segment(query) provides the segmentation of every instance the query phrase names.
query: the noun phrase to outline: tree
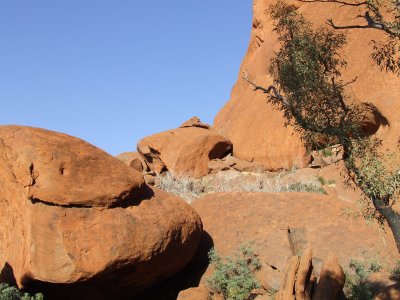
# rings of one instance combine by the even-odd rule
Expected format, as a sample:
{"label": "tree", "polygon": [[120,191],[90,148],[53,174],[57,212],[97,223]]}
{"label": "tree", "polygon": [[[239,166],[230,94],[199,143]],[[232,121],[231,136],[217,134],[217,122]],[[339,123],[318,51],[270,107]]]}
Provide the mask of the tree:
{"label": "tree", "polygon": [[301,2],[310,3],[314,2],[327,3],[335,3],[347,6],[353,6],[362,8],[363,14],[354,17],[365,19],[365,25],[351,25],[353,24],[341,25],[335,24],[332,19],[327,20],[327,24],[336,29],[362,29],[369,28],[378,30],[384,32],[386,36],[386,40],[382,41],[378,41],[372,40],[374,50],[371,55],[375,61],[382,69],[400,76],[400,0],[374,0],[360,1],[356,0],[352,2],[337,0],[300,0]]}
{"label": "tree", "polygon": [[380,151],[381,141],[375,137],[366,135],[362,128],[362,123],[365,117],[361,108],[355,105],[355,100],[346,93],[346,87],[354,81],[344,82],[340,79],[341,74],[340,70],[346,66],[346,62],[340,55],[340,50],[346,43],[345,35],[330,28],[323,27],[313,30],[311,24],[289,6],[281,1],[270,7],[270,13],[274,23],[274,29],[278,34],[281,47],[271,62],[269,71],[274,79],[274,84],[266,88],[257,85],[244,75],[244,79],[250,83],[254,88],[268,94],[267,100],[283,112],[288,124],[292,124],[302,135],[306,143],[314,147],[328,146],[335,143],[339,143],[343,146],[345,164],[351,179],[360,187],[365,197],[365,202],[372,210],[371,214],[381,222],[386,221],[392,231],[397,247],[400,253],[400,214],[393,209],[393,205],[400,193],[400,170],[393,167],[394,154],[388,154]]}

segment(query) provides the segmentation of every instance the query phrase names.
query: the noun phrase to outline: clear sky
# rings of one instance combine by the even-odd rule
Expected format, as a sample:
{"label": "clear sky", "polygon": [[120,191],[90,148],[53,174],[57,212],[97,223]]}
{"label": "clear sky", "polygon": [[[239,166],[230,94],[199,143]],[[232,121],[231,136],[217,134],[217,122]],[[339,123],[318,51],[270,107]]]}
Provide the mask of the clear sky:
{"label": "clear sky", "polygon": [[211,123],[217,112],[229,98],[231,89],[237,77],[240,64],[246,51],[250,35],[252,4],[251,0],[88,0],[1,0],[0,5],[0,104],[0,123],[34,126],[62,132],[79,137],[114,155],[126,151],[135,151],[137,141],[148,135],[176,127],[194,115],[199,116],[204,122]]}

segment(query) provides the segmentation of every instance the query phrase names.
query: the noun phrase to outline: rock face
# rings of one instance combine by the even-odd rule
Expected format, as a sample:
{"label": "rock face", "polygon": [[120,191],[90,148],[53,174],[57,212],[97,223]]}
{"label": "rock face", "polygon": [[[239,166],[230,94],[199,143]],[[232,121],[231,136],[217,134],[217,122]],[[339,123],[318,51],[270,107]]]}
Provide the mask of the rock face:
{"label": "rock face", "polygon": [[343,289],[345,282],[345,274],[336,257],[332,254],[329,255],[323,264],[319,280],[313,275],[312,254],[312,248],[307,248],[301,256],[296,255],[292,256],[286,268],[286,274],[281,289],[277,294],[275,298],[277,300],[302,300],[306,299],[321,300],[334,300],[344,298]]}
{"label": "rock face", "polygon": [[243,160],[241,160],[233,156],[229,155],[222,159],[215,159],[211,161],[208,163],[208,167],[210,171],[210,173],[214,174],[220,171],[223,171],[227,170],[232,169],[242,172],[255,173],[261,173],[265,171],[263,166],[259,163],[251,162]]}
{"label": "rock face", "polygon": [[180,128],[193,127],[197,127],[206,129],[210,129],[211,128],[210,125],[203,123],[202,123],[198,117],[195,116],[193,117],[187,121],[183,123],[180,127]]}
{"label": "rock face", "polygon": [[146,137],[139,142],[137,147],[139,152],[144,156],[151,170],[158,174],[167,170],[171,172],[176,176],[188,176],[198,178],[208,174],[208,162],[213,159],[225,157],[232,149],[232,145],[230,141],[213,131],[199,126],[197,121],[194,126],[189,126],[192,122],[189,121],[183,124],[180,128],[170,130]]}
{"label": "rock face", "polygon": [[209,293],[209,292],[206,287],[202,286],[204,287],[190,288],[180,292],[178,296],[177,300],[211,300],[211,296]]}
{"label": "rock face", "polygon": [[9,187],[8,181],[20,185],[26,193],[28,198],[34,202],[38,201],[58,205],[67,205],[93,207],[110,207],[115,206],[127,199],[132,198],[137,193],[144,182],[141,174],[132,170],[124,168],[123,164],[94,146],[75,138],[59,133],[25,127],[11,126],[0,126],[0,146],[2,158],[4,182]]}
{"label": "rock face", "polygon": [[[252,29],[249,47],[241,66],[238,80],[231,93],[231,98],[215,118],[213,128],[231,140],[234,145],[234,155],[239,158],[262,163],[269,170],[284,168],[303,167],[308,163],[310,157],[303,145],[298,134],[291,126],[285,127],[282,113],[266,102],[266,95],[260,92],[254,92],[252,87],[242,78],[243,72],[247,72],[249,79],[260,85],[267,86],[273,83],[268,73],[269,62],[279,47],[272,23],[267,11],[273,0],[264,1],[254,0]],[[400,80],[394,75],[382,72],[375,64],[371,58],[372,46],[371,40],[381,40],[385,37],[379,30],[371,29],[358,29],[342,31],[347,33],[347,44],[344,48],[342,54],[349,63],[343,73],[343,80],[350,80],[358,76],[357,81],[350,86],[347,92],[358,101],[371,103],[377,108],[384,118],[369,110],[368,106],[364,105],[366,118],[363,128],[370,133],[377,131],[378,135],[388,147],[395,147],[400,133],[400,124],[397,120],[400,116]],[[365,20],[355,17],[364,13],[360,8],[331,3],[304,3],[292,1],[297,10],[317,26],[324,25],[329,18],[339,25],[365,25]]]}
{"label": "rock face", "polygon": [[399,300],[400,298],[400,284],[398,283],[387,287],[380,293],[379,293],[375,299],[376,300]]}
{"label": "rock face", "polygon": [[144,158],[137,152],[125,152],[116,156],[116,158],[120,160],[129,166],[140,172],[144,172],[148,171],[148,167],[146,163]]}
{"label": "rock face", "polygon": [[318,300],[331,300],[340,299],[345,282],[345,274],[342,267],[338,262],[337,258],[332,254],[324,261],[321,272],[317,287],[313,299]]}
{"label": "rock face", "polygon": [[82,282],[92,283],[104,288],[119,292],[124,289],[135,291],[169,277],[183,268],[194,254],[201,235],[202,226],[199,216],[184,201],[169,194],[146,186],[140,173],[99,149],[79,139],[63,134],[35,128],[15,126],[0,126],[0,232],[1,236],[0,251],[0,263],[7,268],[20,287],[29,287],[37,283],[71,284]]}
{"label": "rock face", "polygon": [[[383,237],[377,226],[369,226],[361,219],[345,218],[342,213],[355,207],[335,198],[324,195],[304,193],[216,193],[203,196],[191,204],[202,218],[204,229],[212,239],[214,246],[219,254],[223,256],[230,255],[238,246],[250,241],[254,241],[254,249],[263,265],[261,272],[258,276],[261,284],[266,288],[280,289],[283,279],[283,271],[292,255],[300,253],[310,246],[313,250],[313,264],[317,278],[323,262],[330,253],[335,253],[341,265],[347,266],[350,258],[363,258],[362,249],[368,249],[372,251],[380,247],[380,253],[393,253],[385,258],[395,262],[397,250],[389,230]],[[210,267],[202,278],[202,283],[211,273]]]}

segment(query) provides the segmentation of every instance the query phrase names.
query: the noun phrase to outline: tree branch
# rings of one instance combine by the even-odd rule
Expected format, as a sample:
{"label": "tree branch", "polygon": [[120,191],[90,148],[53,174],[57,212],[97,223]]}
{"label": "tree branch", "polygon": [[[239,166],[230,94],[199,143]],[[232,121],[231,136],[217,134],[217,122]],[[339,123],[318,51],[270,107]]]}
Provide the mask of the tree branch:
{"label": "tree branch", "polygon": [[[340,134],[341,129],[336,126],[325,126],[321,127],[314,124],[304,119],[301,112],[297,111],[293,106],[286,98],[282,96],[274,85],[271,85],[267,88],[265,88],[256,84],[252,81],[248,79],[248,75],[247,72],[243,72],[242,78],[249,83],[254,87],[254,91],[260,90],[264,93],[270,94],[271,91],[275,94],[270,96],[278,101],[290,114],[296,121],[299,126],[304,130],[307,130],[316,133],[323,134],[336,137],[341,135]],[[347,116],[348,110],[345,113]]]}
{"label": "tree branch", "polygon": [[362,17],[366,19],[367,23],[366,25],[355,25],[339,26],[334,24],[332,19],[328,19],[327,22],[328,25],[335,29],[367,29],[365,28],[377,29],[385,32],[391,35],[395,35],[399,33],[392,30],[382,23],[374,21],[368,12],[365,12],[365,15]]}
{"label": "tree branch", "polygon": [[348,6],[359,6],[366,5],[369,3],[365,1],[364,2],[354,3],[349,2],[345,1],[333,0],[299,0],[300,2],[307,3],[313,3],[317,2],[326,3],[336,3]]}

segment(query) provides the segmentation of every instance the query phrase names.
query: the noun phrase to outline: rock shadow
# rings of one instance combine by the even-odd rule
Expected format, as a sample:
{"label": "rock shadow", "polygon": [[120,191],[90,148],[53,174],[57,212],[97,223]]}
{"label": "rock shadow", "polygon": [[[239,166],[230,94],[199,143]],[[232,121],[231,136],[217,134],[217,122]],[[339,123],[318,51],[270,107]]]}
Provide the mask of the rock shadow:
{"label": "rock shadow", "polygon": [[0,282],[5,283],[6,283],[11,286],[17,286],[16,280],[15,277],[13,270],[13,268],[6,262],[3,267],[0,273]]}
{"label": "rock shadow", "polygon": [[[176,300],[179,292],[188,288],[198,286],[203,275],[209,266],[208,252],[214,245],[212,238],[207,232],[203,232],[196,253],[190,262],[177,274],[155,286],[150,287],[139,292],[128,288],[122,290],[113,284],[116,274],[110,277],[104,275],[102,279],[96,278],[88,281],[71,284],[56,284],[33,279],[28,276],[23,281],[23,283],[29,293],[43,293],[45,300],[70,300],[74,299],[97,300],[113,300],[117,299],[138,300]],[[12,273],[12,269],[10,266],[4,267],[4,273]],[[123,272],[133,272],[130,266],[129,268],[123,271],[121,275],[121,281],[124,277]],[[144,200],[149,198],[144,197]]]}
{"label": "rock shadow", "polygon": [[142,201],[149,200],[154,196],[154,191],[147,185],[143,185],[145,186],[141,187],[139,192],[135,194],[130,195],[128,198],[121,202],[117,203],[115,207],[127,208],[127,207],[140,205]]}
{"label": "rock shadow", "polygon": [[172,277],[157,285],[144,290],[129,300],[176,300],[179,292],[192,287],[198,287],[203,276],[209,265],[208,253],[213,246],[214,248],[214,243],[212,237],[204,230],[196,252],[196,253],[190,262],[186,265],[182,271]]}

